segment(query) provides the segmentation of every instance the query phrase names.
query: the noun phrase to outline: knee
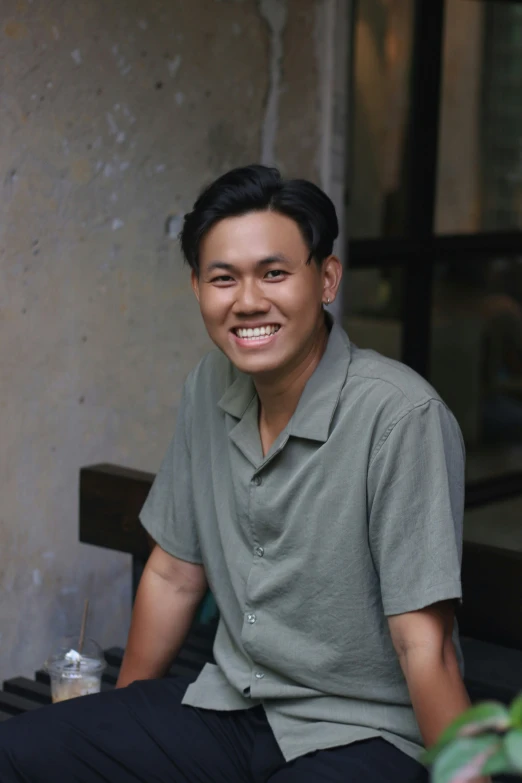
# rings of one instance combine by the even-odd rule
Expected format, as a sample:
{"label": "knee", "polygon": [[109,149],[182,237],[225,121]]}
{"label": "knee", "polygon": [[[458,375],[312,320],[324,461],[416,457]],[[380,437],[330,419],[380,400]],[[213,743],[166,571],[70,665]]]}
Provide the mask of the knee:
{"label": "knee", "polygon": [[11,718],[0,724],[0,782],[5,783],[17,783],[29,780],[39,780],[38,767],[45,755],[45,722],[35,721],[36,715],[41,711],[37,710],[33,713],[27,713]]}
{"label": "knee", "polygon": [[13,783],[24,780],[18,771],[20,759],[20,750],[23,744],[22,737],[24,733],[20,720],[22,716],[8,719],[0,724],[0,780],[4,783]]}

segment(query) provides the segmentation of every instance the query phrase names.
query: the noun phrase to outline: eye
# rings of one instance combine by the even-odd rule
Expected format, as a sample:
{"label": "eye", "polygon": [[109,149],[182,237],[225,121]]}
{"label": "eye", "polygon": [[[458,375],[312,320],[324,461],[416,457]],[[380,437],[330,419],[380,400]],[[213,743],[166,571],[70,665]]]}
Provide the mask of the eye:
{"label": "eye", "polygon": [[276,270],[271,270],[267,272],[266,277],[267,279],[272,280],[278,280],[283,279],[286,273],[282,270],[279,270],[275,269]]}
{"label": "eye", "polygon": [[230,275],[221,275],[219,276],[213,277],[210,282],[214,284],[229,284],[235,281],[233,279]]}

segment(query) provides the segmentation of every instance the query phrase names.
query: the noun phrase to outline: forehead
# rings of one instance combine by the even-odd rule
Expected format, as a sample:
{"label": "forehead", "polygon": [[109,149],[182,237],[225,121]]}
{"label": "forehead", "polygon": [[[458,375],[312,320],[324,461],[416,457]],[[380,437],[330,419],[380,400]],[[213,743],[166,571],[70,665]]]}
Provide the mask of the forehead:
{"label": "forehead", "polygon": [[240,216],[226,218],[216,223],[203,238],[200,247],[200,267],[217,260],[232,263],[255,261],[274,255],[284,255],[291,259],[299,260],[306,259],[308,255],[308,249],[296,222],[290,218],[275,212],[265,211],[248,213]]}

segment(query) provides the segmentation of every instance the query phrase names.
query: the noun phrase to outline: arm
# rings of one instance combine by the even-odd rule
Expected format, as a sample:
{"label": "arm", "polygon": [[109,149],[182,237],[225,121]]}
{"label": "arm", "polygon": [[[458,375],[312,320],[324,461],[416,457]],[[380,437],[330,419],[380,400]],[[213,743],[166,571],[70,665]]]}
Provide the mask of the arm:
{"label": "arm", "polygon": [[208,587],[203,566],[179,560],[156,546],[149,558],[142,576],[136,598],[127,645],[116,687],[123,687],[138,679],[150,679],[163,676],[181,647],[190,627],[197,608]]}
{"label": "arm", "polygon": [[422,736],[427,747],[435,743],[441,733],[453,720],[471,705],[459,670],[452,638],[454,612],[452,602],[441,602],[422,610],[388,617],[388,621],[394,647],[407,683],[413,707]]}
{"label": "arm", "polygon": [[427,747],[434,744],[442,732],[450,723],[471,705],[459,669],[452,637],[454,618],[453,601],[443,601],[421,610],[388,617],[388,621],[394,647],[407,683],[413,707],[422,736]]}

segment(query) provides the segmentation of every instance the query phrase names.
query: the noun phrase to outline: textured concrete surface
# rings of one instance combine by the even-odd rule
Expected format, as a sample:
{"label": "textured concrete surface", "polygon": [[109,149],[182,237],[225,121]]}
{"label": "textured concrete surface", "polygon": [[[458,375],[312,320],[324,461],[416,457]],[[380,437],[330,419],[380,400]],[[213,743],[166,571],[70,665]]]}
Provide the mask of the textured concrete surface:
{"label": "textured concrete surface", "polygon": [[318,119],[317,62],[314,26],[321,0],[130,0],[62,2],[58,0],[3,0],[0,24],[0,64],[2,76],[0,136],[0,416],[0,678],[30,673],[41,664],[56,636],[77,629],[85,595],[92,601],[90,633],[105,645],[125,642],[130,606],[130,565],[128,557],[78,544],[77,486],[79,467],[103,460],[155,472],[172,432],[183,378],[209,345],[174,241],[182,216],[203,184],[229,167],[261,159],[279,163],[286,172],[317,178]]}

